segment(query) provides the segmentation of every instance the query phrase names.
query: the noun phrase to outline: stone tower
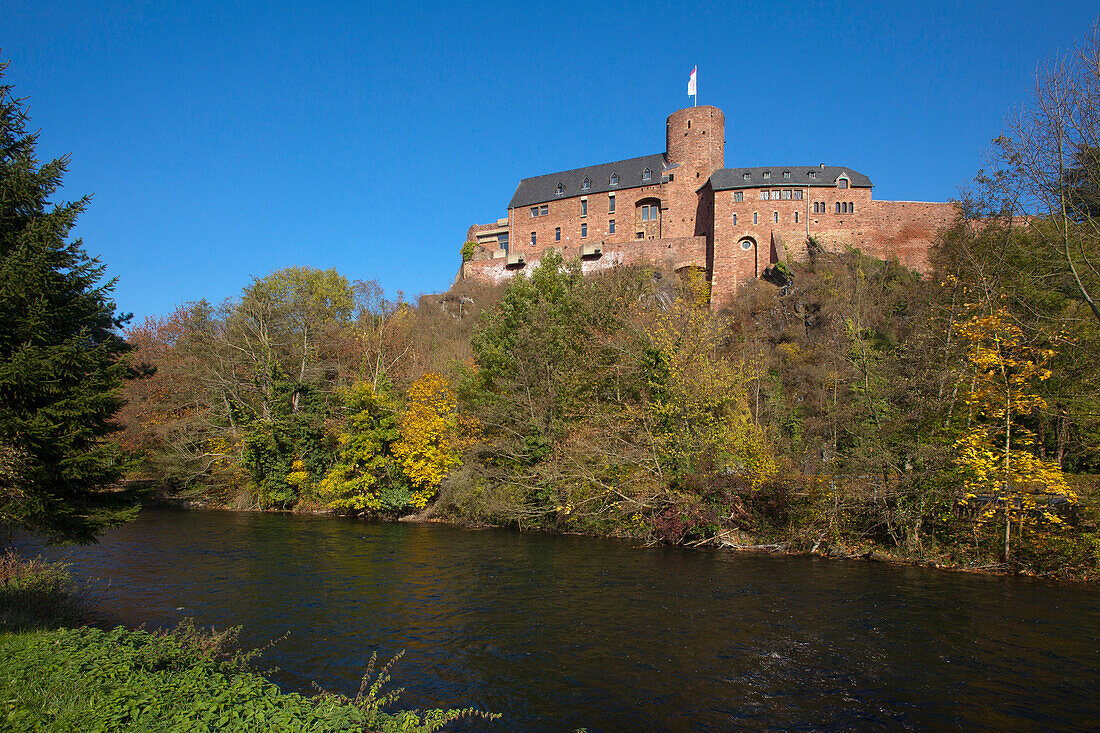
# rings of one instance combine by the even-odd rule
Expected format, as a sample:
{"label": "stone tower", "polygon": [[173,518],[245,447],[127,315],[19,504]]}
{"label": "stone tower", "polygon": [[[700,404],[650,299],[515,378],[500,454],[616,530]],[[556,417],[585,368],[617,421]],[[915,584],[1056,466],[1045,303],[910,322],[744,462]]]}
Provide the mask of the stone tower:
{"label": "stone tower", "polygon": [[[662,203],[662,210],[670,210],[671,215],[666,219],[662,237],[683,237],[696,235],[698,229],[696,219],[701,212],[697,212],[698,199],[697,190],[707,182],[714,171],[724,168],[724,113],[717,107],[704,105],[682,109],[670,115],[666,122],[666,152],[669,164],[678,166],[668,171],[672,179],[667,187],[667,200]],[[697,222],[705,226],[706,222]]]}

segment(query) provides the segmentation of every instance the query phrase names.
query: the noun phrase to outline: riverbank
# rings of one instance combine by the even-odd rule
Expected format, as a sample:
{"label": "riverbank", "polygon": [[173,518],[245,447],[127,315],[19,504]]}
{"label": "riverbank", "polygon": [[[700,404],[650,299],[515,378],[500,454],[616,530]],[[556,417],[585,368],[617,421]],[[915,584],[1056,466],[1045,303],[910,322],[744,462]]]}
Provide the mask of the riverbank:
{"label": "riverbank", "polygon": [[10,551],[0,557],[0,699],[0,729],[15,731],[197,730],[304,730],[321,732],[404,731],[436,731],[460,717],[493,718],[473,710],[446,710],[383,712],[381,708],[397,702],[397,693],[382,691],[389,682],[390,663],[376,672],[373,657],[356,698],[324,692],[310,697],[284,692],[250,665],[259,652],[243,652],[237,644],[238,629],[205,631],[189,620],[170,630],[156,632],[120,627],[101,629],[92,594],[73,580],[65,564],[20,558]]}

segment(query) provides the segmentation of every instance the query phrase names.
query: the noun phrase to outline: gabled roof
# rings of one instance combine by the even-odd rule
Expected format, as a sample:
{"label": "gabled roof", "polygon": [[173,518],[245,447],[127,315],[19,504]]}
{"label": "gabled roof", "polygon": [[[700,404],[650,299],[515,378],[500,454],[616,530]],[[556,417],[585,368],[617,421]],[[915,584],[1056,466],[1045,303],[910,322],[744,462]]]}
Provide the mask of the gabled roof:
{"label": "gabled roof", "polygon": [[[663,173],[676,167],[668,165],[664,153],[651,155],[529,178],[522,179],[508,205],[509,209],[523,207],[565,198],[650,185],[659,184]],[[648,167],[651,172],[651,180],[643,180],[643,171]],[[618,174],[618,185],[610,185],[611,174]],[[581,190],[585,177],[591,182],[589,190]],[[562,183],[563,193],[558,196],[556,187]]]}
{"label": "gabled roof", "polygon": [[[837,179],[843,175],[847,176],[852,188],[869,188],[873,185],[868,177],[851,169],[838,166],[782,166],[731,168],[720,169],[712,174],[710,180],[713,190],[727,190],[748,188],[794,186],[803,187],[835,187]],[[790,178],[783,178],[784,171],[790,171]],[[766,180],[763,175],[766,171],[771,173]],[[815,174],[812,179],[810,173]]]}

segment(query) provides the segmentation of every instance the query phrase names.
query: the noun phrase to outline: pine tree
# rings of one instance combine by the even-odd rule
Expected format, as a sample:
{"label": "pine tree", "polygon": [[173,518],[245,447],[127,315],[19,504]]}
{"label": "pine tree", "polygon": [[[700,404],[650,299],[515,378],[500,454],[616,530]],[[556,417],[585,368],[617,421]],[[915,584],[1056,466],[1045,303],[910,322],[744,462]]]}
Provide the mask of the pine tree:
{"label": "pine tree", "polygon": [[[12,96],[12,86],[0,84],[0,454],[6,456],[0,491],[0,522],[42,534],[54,541],[92,542],[100,531],[129,519],[136,510],[126,493],[110,490],[123,469],[113,445],[105,439],[114,428],[112,418],[122,403],[118,392],[129,368],[122,357],[128,347],[119,332],[127,318],[116,317],[111,294],[115,281],[102,283],[105,267],[83,250],[80,240],[66,241],[78,215],[86,208],[88,198],[53,205],[49,199],[61,185],[69,158],[63,157],[39,165],[35,155],[37,133],[26,132],[28,117],[23,101]],[[0,81],[8,64],[0,64]]]}

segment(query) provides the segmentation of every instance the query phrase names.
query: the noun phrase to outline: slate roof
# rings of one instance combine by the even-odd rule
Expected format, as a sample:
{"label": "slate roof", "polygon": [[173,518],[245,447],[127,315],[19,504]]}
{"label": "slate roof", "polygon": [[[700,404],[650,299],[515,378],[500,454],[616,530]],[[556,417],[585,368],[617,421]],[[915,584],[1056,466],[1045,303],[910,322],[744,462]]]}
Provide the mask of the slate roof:
{"label": "slate roof", "polygon": [[[651,155],[529,178],[521,180],[508,206],[509,209],[518,208],[565,198],[657,184],[661,182],[662,173],[675,169],[676,165],[667,165],[665,153]],[[619,183],[615,187],[609,183],[612,173],[618,173]],[[648,167],[651,171],[651,180],[642,181],[643,170]],[[582,185],[586,176],[590,181],[590,188],[582,191]],[[563,185],[563,193],[559,196],[556,192],[558,182]]]}
{"label": "slate roof", "polygon": [[[714,191],[748,188],[793,186],[800,187],[835,187],[836,181],[841,174],[847,174],[852,188],[868,188],[874,186],[868,177],[851,169],[838,166],[802,166],[745,167],[720,169],[712,174],[710,181]],[[790,171],[790,178],[783,178],[784,171]],[[766,179],[762,176],[764,172],[770,172],[770,177]],[[809,177],[810,172],[815,174],[814,178]],[[747,181],[744,174],[748,174]]]}

